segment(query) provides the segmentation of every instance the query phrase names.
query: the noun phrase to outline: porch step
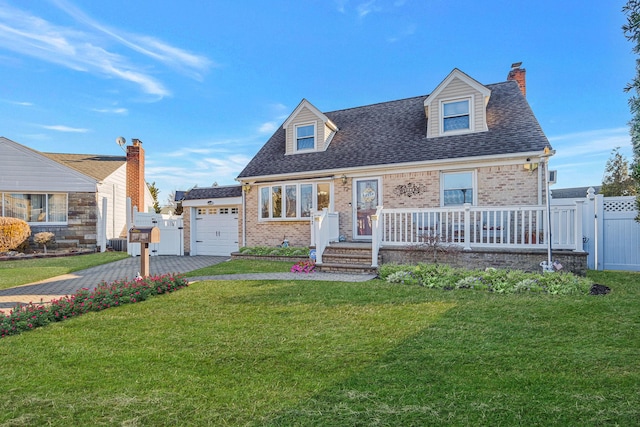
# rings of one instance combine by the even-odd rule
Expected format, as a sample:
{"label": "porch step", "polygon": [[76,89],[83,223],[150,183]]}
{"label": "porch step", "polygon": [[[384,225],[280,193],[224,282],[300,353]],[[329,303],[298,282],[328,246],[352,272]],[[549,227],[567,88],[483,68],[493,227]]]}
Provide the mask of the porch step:
{"label": "porch step", "polygon": [[352,264],[330,263],[323,262],[323,264],[317,266],[318,271],[323,272],[345,273],[348,274],[377,274],[377,268],[373,268],[370,264],[365,265],[363,264]]}
{"label": "porch step", "polygon": [[[371,267],[371,260],[372,254],[371,249],[371,245],[366,243],[337,243],[327,247],[322,256],[323,263],[317,267],[319,271],[328,272],[337,272],[357,274],[375,274],[378,269]],[[378,266],[381,262],[381,255],[378,258]]]}

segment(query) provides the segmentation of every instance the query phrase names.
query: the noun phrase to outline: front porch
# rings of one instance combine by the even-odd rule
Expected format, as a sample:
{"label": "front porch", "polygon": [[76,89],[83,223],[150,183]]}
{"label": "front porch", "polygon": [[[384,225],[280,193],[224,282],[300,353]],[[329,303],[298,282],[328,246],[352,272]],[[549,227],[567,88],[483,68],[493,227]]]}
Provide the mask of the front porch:
{"label": "front porch", "polygon": [[[351,264],[344,269],[356,270],[352,264],[357,264],[359,269],[376,269],[380,263],[395,262],[399,263],[438,262],[469,268],[515,268],[528,271],[541,271],[540,262],[546,263],[550,255],[567,271],[584,275],[586,271],[586,254],[582,248],[582,216],[581,201],[572,206],[552,206],[550,212],[545,205],[525,206],[479,207],[468,204],[457,208],[384,209],[381,205],[369,219],[371,226],[371,242],[339,242],[338,215],[325,210],[313,218],[311,225],[311,244],[316,247],[316,262],[320,270],[337,271],[342,268],[342,264]],[[357,248],[358,255],[350,258],[346,255]],[[342,255],[335,257],[336,247],[340,247]],[[370,256],[365,258],[363,250]]]}

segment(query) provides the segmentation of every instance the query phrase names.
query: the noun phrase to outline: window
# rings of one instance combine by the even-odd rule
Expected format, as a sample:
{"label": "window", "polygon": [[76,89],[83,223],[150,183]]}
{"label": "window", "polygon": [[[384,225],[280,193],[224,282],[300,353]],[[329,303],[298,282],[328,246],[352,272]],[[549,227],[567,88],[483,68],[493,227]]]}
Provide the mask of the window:
{"label": "window", "polygon": [[296,150],[311,150],[315,148],[315,124],[309,124],[311,125],[296,126]]}
{"label": "window", "polygon": [[259,214],[261,219],[290,219],[290,220],[310,218],[313,212],[330,207],[331,197],[331,183],[305,183],[303,184],[291,184],[267,186],[260,188]]}
{"label": "window", "polygon": [[31,194],[9,193],[2,193],[2,198],[0,208],[0,216],[19,218],[29,223],[66,223],[68,210],[67,203],[67,195],[62,193],[58,194]]}
{"label": "window", "polygon": [[465,130],[470,130],[470,124],[469,99],[451,102],[446,102],[442,104],[443,112],[443,131],[445,132]]}
{"label": "window", "polygon": [[469,203],[474,204],[474,174],[471,170],[466,172],[444,173],[442,175],[443,187],[442,196],[442,202],[443,206],[463,205],[463,203]]}

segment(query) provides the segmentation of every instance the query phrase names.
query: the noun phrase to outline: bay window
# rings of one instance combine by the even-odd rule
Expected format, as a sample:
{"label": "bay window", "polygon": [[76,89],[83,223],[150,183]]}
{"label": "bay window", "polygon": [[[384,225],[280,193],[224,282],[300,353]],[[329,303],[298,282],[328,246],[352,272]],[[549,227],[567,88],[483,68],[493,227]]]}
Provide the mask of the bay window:
{"label": "bay window", "polygon": [[272,219],[290,219],[290,220],[310,218],[313,213],[324,208],[329,208],[331,200],[331,183],[300,183],[298,184],[281,184],[261,187],[259,194],[259,217],[261,220]]}

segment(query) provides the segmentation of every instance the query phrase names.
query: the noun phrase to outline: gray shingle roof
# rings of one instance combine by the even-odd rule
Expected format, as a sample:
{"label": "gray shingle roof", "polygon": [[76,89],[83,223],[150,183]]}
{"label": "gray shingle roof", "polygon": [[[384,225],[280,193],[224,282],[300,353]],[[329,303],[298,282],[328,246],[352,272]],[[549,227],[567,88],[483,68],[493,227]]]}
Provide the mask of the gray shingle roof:
{"label": "gray shingle roof", "polygon": [[[551,194],[553,199],[576,198],[586,198],[587,192],[590,187],[584,187],[562,188],[555,189],[551,186]],[[593,194],[599,194],[601,186],[597,185],[593,186],[595,193]]]}
{"label": "gray shingle roof", "polygon": [[327,117],[340,128],[326,151],[285,156],[285,131],[280,127],[238,176],[243,178],[309,171],[321,171],[369,166],[434,161],[448,159],[537,151],[542,151],[549,143],[527,102],[514,81],[486,85],[492,92],[487,108],[488,132],[430,138],[426,138],[426,119],[424,111],[424,101],[428,95],[325,113]]}
{"label": "gray shingle roof", "polygon": [[210,199],[221,198],[240,197],[242,194],[242,187],[238,184],[233,186],[221,186],[201,188],[196,187],[186,192],[183,200],[193,200]]}
{"label": "gray shingle roof", "polygon": [[44,153],[40,153],[48,158],[73,169],[83,174],[98,180],[102,180],[106,178],[126,163],[126,156],[110,156],[102,155],[80,154]]}

